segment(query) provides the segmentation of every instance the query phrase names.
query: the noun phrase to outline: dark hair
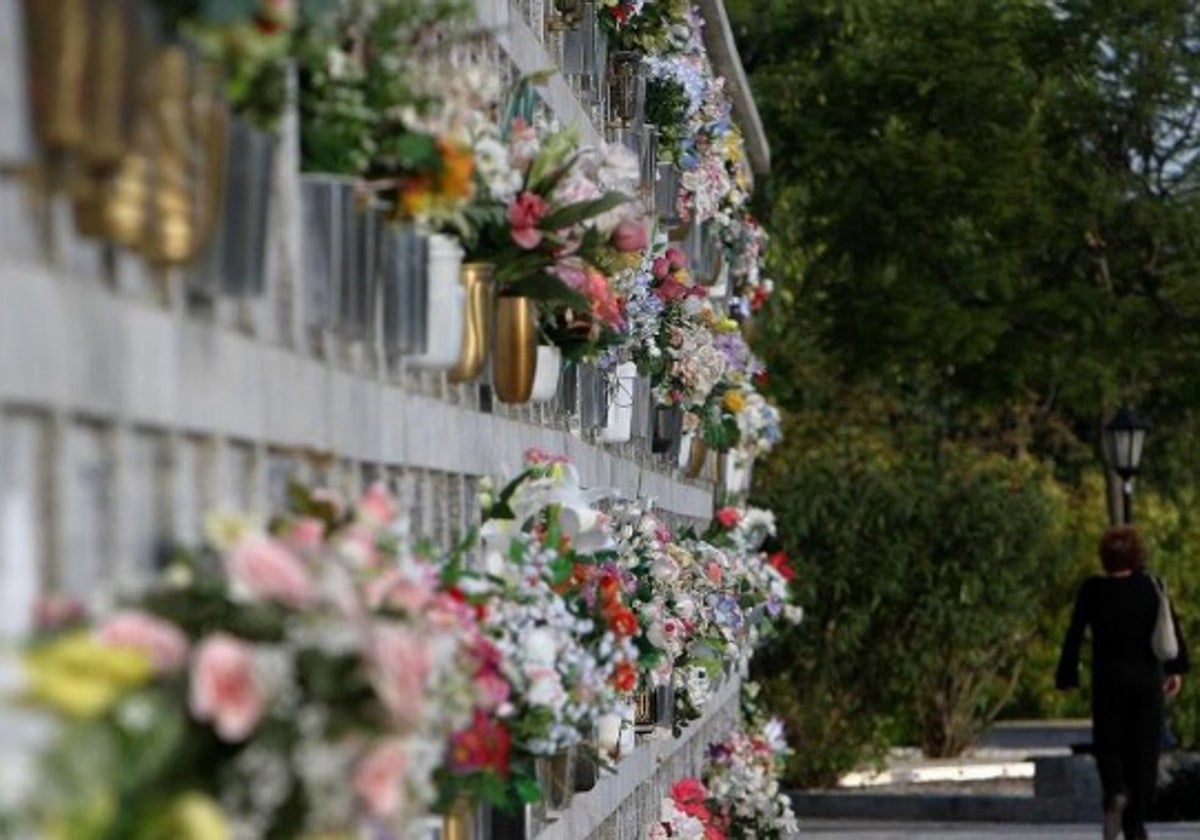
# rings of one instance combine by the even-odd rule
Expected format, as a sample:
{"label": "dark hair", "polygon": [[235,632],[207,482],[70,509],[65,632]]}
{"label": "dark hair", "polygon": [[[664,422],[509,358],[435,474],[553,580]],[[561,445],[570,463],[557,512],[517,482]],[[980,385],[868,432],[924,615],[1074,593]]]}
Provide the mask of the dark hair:
{"label": "dark hair", "polygon": [[1132,525],[1122,525],[1109,528],[1102,537],[1099,544],[1099,553],[1102,566],[1109,574],[1126,571],[1137,571],[1144,567],[1144,550],[1139,531]]}

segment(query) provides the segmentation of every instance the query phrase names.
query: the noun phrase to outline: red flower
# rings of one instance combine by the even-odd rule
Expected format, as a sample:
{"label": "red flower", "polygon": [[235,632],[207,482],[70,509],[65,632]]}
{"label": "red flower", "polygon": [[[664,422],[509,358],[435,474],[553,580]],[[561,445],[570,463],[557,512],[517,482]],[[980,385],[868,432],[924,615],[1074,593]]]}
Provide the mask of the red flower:
{"label": "red flower", "polygon": [[607,571],[601,577],[598,584],[598,594],[602,604],[607,606],[615,602],[619,599],[621,592],[621,585],[619,577],[613,572]]}
{"label": "red flower", "polygon": [[621,637],[631,637],[637,634],[639,627],[636,616],[632,610],[622,604],[617,604],[605,611],[605,616],[613,633]]}
{"label": "red flower", "polygon": [[795,573],[790,564],[787,555],[784,551],[778,551],[768,556],[767,561],[769,565],[777,571],[785,580],[789,582],[795,578]]}
{"label": "red flower", "polygon": [[492,770],[504,779],[508,777],[511,740],[510,732],[502,724],[492,721],[484,712],[476,709],[471,727],[453,734],[449,754],[449,764],[452,771],[461,774]]}
{"label": "red flower", "polygon": [[730,507],[725,507],[720,509],[716,512],[715,517],[719,524],[727,530],[735,528],[739,523],[741,519],[741,514],[736,508]]}
{"label": "red flower", "polygon": [[619,692],[626,693],[631,692],[636,688],[637,682],[637,675],[636,670],[632,664],[627,661],[621,661],[616,666],[611,681],[613,688]]}
{"label": "red flower", "polygon": [[675,803],[682,808],[689,805],[704,804],[708,797],[708,791],[701,781],[693,777],[687,777],[676,782],[670,789],[670,794]]}

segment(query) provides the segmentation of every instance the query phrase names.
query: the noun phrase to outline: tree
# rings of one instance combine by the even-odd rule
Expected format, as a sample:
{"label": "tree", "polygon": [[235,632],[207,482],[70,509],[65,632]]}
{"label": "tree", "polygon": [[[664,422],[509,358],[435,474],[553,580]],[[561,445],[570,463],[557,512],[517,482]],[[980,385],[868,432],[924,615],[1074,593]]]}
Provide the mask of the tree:
{"label": "tree", "polygon": [[[932,419],[946,435],[1052,456],[1067,473],[1095,458],[1102,420],[1121,400],[1136,400],[1165,432],[1155,440],[1195,439],[1200,384],[1200,168],[1200,0],[943,0],[774,0],[768,13],[746,0],[729,5],[773,151],[775,169],[761,209],[774,238],[775,267],[784,292],[761,328],[777,380],[812,384],[814,369],[879,387]],[[1181,458],[1153,462],[1164,480],[1184,484]],[[795,386],[779,396],[805,401]]]}
{"label": "tree", "polygon": [[938,452],[913,446],[905,428],[883,431],[883,424],[855,420],[820,438],[792,424],[783,457],[769,462],[758,500],[776,510],[782,542],[796,565],[805,621],[755,660],[769,697],[783,698],[777,709],[799,744],[791,770],[800,784],[828,784],[889,741],[885,733],[902,734],[933,756],[958,755],[994,719],[1012,694],[1025,662],[1048,581],[1046,570],[1065,554],[1060,498],[1032,459],[980,458],[968,447],[948,447]]}

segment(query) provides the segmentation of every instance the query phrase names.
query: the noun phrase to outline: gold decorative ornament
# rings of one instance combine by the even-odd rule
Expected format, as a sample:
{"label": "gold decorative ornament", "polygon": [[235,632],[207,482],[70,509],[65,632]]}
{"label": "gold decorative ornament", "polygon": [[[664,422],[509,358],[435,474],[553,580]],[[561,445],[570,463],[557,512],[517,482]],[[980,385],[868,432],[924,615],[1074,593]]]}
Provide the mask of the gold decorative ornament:
{"label": "gold decorative ornament", "polygon": [[148,120],[154,143],[149,163],[150,213],[139,247],[145,258],[154,265],[180,266],[196,259],[215,227],[215,220],[220,211],[228,133],[229,108],[219,99],[215,75],[210,69],[196,67],[186,49],[175,44],[161,50],[150,65],[151,90],[144,116]]}
{"label": "gold decorative ornament", "polygon": [[486,263],[464,263],[460,270],[460,282],[464,291],[466,310],[466,320],[459,360],[455,367],[448,372],[448,380],[452,383],[468,382],[478,376],[487,360],[492,337],[492,326],[495,315],[493,276],[493,265]]}
{"label": "gold decorative ornament", "polygon": [[531,396],[536,372],[538,325],[537,305],[531,298],[514,296],[502,296],[497,299],[495,341],[493,352],[493,386],[496,397],[502,402],[512,404],[527,402]]}

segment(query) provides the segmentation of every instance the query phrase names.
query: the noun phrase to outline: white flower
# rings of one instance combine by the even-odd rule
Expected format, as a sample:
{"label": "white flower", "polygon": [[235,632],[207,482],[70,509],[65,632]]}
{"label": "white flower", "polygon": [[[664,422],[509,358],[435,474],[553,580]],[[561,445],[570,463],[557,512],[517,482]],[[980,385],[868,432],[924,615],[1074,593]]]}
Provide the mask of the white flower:
{"label": "white flower", "polygon": [[524,646],[528,661],[533,664],[552,667],[556,661],[560,645],[552,632],[546,628],[537,628],[528,633],[520,640]]}
{"label": "white flower", "polygon": [[525,697],[531,705],[555,708],[561,705],[566,699],[566,693],[560,676],[553,668],[531,667],[526,669],[525,674],[530,680],[530,685]]}

